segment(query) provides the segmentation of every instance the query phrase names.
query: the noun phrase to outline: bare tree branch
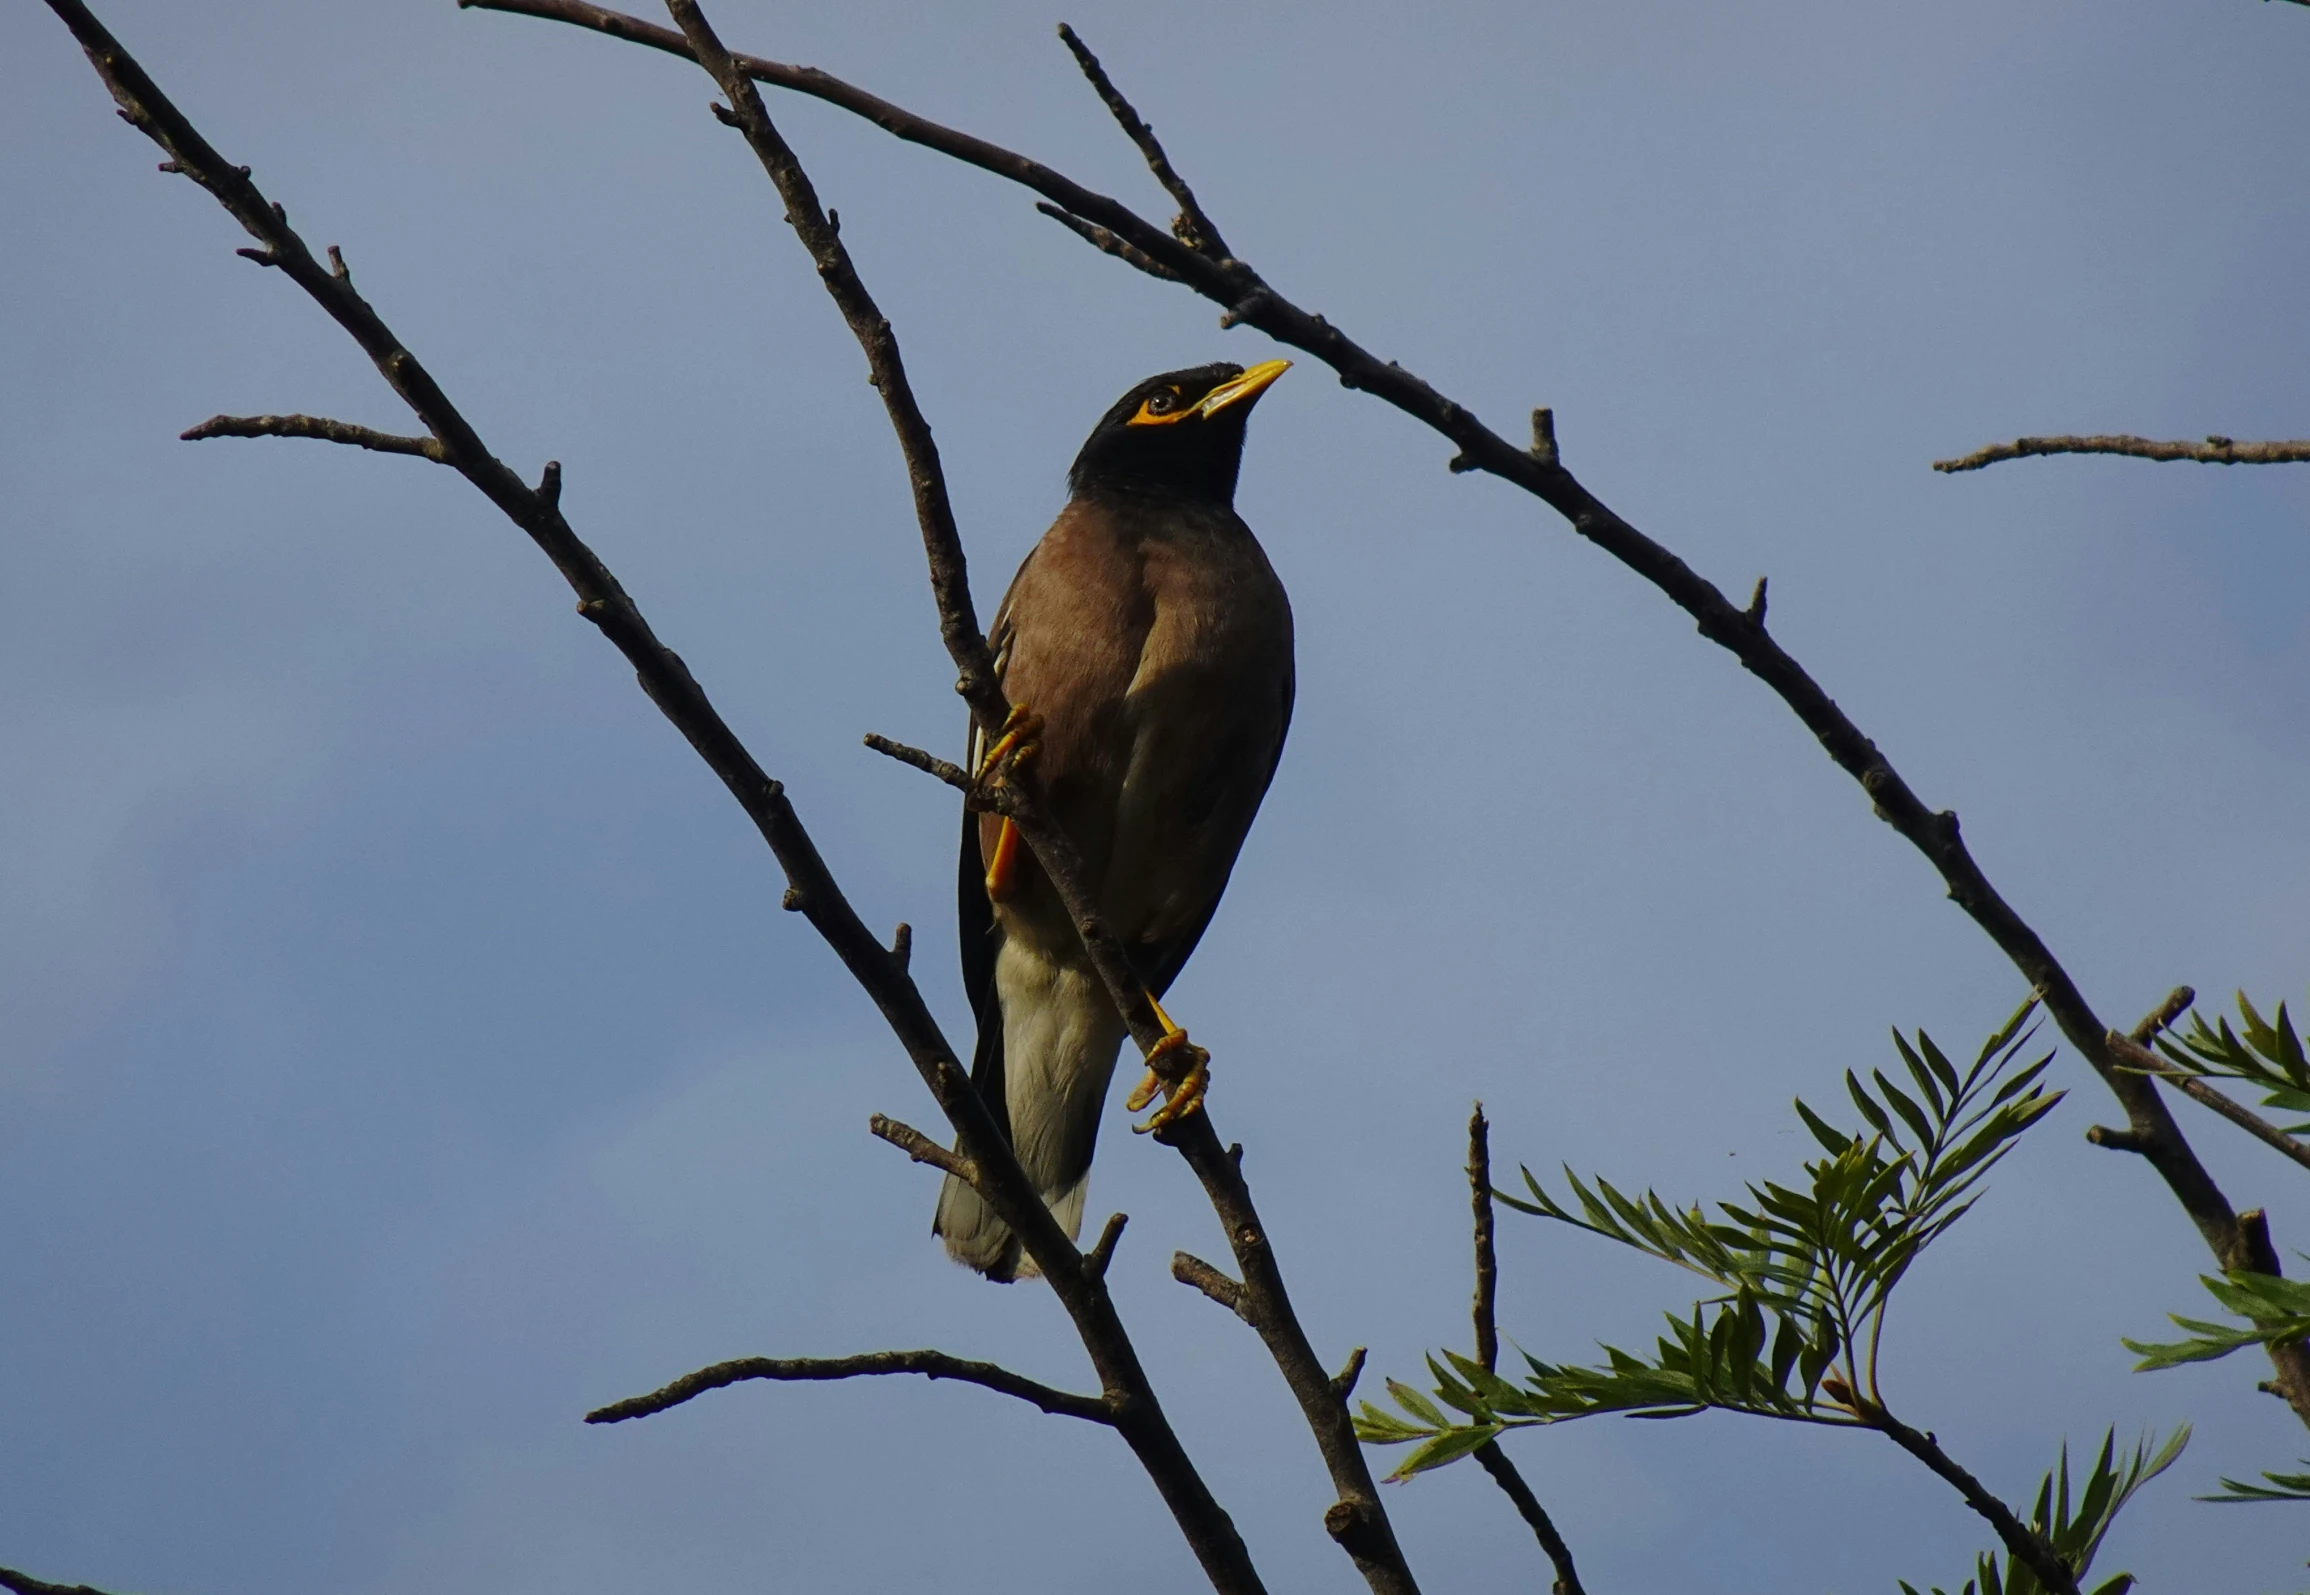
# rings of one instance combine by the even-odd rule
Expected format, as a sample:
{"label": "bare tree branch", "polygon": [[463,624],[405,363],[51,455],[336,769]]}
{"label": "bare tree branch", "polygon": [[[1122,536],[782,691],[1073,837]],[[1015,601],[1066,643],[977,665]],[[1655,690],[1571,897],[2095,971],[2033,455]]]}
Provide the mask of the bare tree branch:
{"label": "bare tree branch", "polygon": [[2173,989],[2162,1002],[2139,1022],[2130,1035],[2135,1045],[2147,1047],[2195,1003],[2196,990],[2184,984]]}
{"label": "bare tree branch", "polygon": [[1175,1252],[1171,1267],[1173,1279],[1195,1288],[1215,1303],[1248,1322],[1242,1285],[1209,1263],[1186,1252]]}
{"label": "bare tree branch", "polygon": [[2219,435],[2210,435],[2201,443],[2150,440],[2136,435],[2111,435],[2022,437],[2012,442],[1989,446],[1967,455],[1933,462],[1934,471],[1953,474],[1978,470],[1998,462],[2029,457],[2071,454],[2113,455],[2158,461],[2188,461],[2224,465],[2310,462],[2310,441],[2302,440],[2239,443]]}
{"label": "bare tree branch", "polygon": [[744,1358],[704,1367],[651,1393],[605,1406],[585,1415],[588,1424],[611,1424],[652,1415],[687,1402],[704,1393],[744,1381],[831,1381],[867,1376],[911,1374],[970,1383],[1029,1402],[1045,1412],[1113,1426],[1117,1417],[1106,1398],[1058,1390],[991,1363],[963,1359],[935,1350],[874,1352],[839,1358]]}
{"label": "bare tree branch", "polygon": [[910,1126],[877,1113],[870,1116],[869,1133],[907,1152],[912,1161],[936,1167],[975,1188],[979,1182],[978,1169],[969,1160],[941,1146]]}
{"label": "bare tree branch", "polygon": [[1474,1105],[1468,1125],[1468,1161],[1465,1172],[1470,1186],[1474,1256],[1474,1288],[1472,1315],[1476,1360],[1488,1371],[1496,1370],[1498,1351],[1496,1304],[1498,1274],[1489,1152],[1489,1124],[1480,1101]]}
{"label": "bare tree branch", "polygon": [[14,1595],[107,1595],[105,1592],[86,1585],[64,1585],[45,1582],[9,1568],[0,1567],[0,1590],[10,1591]]}
{"label": "bare tree branch", "polygon": [[193,441],[224,437],[249,438],[268,436],[322,440],[369,449],[376,452],[416,456],[437,463],[446,463],[446,453],[439,439],[389,434],[352,423],[300,414],[248,416],[217,415],[181,433],[180,440]]}
{"label": "bare tree branch", "polygon": [[1085,1256],[1085,1267],[1095,1275],[1103,1278],[1109,1268],[1116,1248],[1128,1222],[1127,1214],[1119,1212],[1110,1215],[1093,1247]]}
{"label": "bare tree branch", "polygon": [[1035,209],[1065,226],[1095,247],[1120,259],[1149,275],[1167,281],[1180,281],[1178,273],[1154,260],[1139,249],[1123,240],[1111,230],[1088,221],[1046,201],[1038,201]]}
{"label": "bare tree branch", "polygon": [[[1231,1523],[1205,1486],[1173,1433],[1106,1291],[1037,1195],[926,1006],[900,957],[883,947],[851,908],[777,782],[766,775],[721,718],[678,656],[661,644],[615,577],[569,527],[559,508],[559,467],[551,465],[534,491],[494,456],[430,376],[354,289],[341,261],[322,269],[278,206],[208,144],[80,0],[47,0],[81,45],[127,121],[163,147],[168,167],[206,188],[260,243],[250,257],[284,272],[357,340],[387,381],[442,444],[445,458],[537,543],[577,593],[579,610],[633,663],[644,690],[729,788],[761,832],[788,878],[787,905],[805,915],[876,1003],[956,1132],[960,1148],[979,1171],[978,1189],[1035,1260],[1071,1317],[1098,1373],[1117,1428],[1173,1510],[1214,1585],[1226,1595],[1258,1595],[1264,1589]],[[959,592],[966,617],[968,600],[961,567],[942,568],[933,549],[934,579],[944,600]]]}
{"label": "bare tree branch", "polygon": [[[753,80],[753,68],[732,58],[691,0],[666,0],[688,54],[708,72],[730,102],[723,119],[743,134],[786,204],[786,215],[857,338],[906,454],[945,639],[962,676],[957,687],[989,734],[999,731],[1010,711],[970,605],[963,555],[934,444],[911,394],[888,321],[874,304],[793,152],[771,122]],[[1198,1110],[1162,1125],[1157,1138],[1181,1152],[1213,1203],[1241,1272],[1246,1318],[1260,1335],[1300,1404],[1339,1497],[1325,1515],[1326,1527],[1378,1595],[1416,1595],[1417,1585],[1395,1537],[1344,1403],[1337,1399],[1293,1307],[1240,1167],[1240,1149],[1223,1150],[1206,1112]],[[1089,956],[1144,1056],[1169,1058],[1181,1073],[1197,1054],[1190,1048],[1156,1051],[1170,1037],[1140,976],[1086,886],[1088,874],[1070,838],[1049,819],[1031,772],[1001,778],[1018,805],[1008,810],[1078,930]],[[1205,1561],[1241,1547],[1230,1526],[1226,1537],[1194,1542]],[[1200,1514],[1174,1505],[1192,1541],[1209,1527]],[[1202,257],[1168,237],[1165,246],[1201,263]]]}
{"label": "bare tree branch", "polygon": [[2016,1516],[2009,1507],[1940,1447],[1934,1435],[1912,1429],[1879,1405],[1841,1386],[1841,1381],[1823,1381],[1824,1390],[1839,1386],[1832,1394],[1846,1401],[1866,1424],[1884,1434],[1959,1491],[1969,1506],[1990,1524],[2013,1559],[2028,1567],[2043,1586],[2059,1595],[2081,1595],[2074,1573],[2039,1532]]}
{"label": "bare tree branch", "polygon": [[[1549,504],[1580,534],[1652,584],[1694,620],[1698,629],[1771,689],[1870,798],[1875,812],[1934,865],[1950,895],[2038,990],[2063,1033],[2126,1110],[2125,1144],[2155,1167],[2222,1267],[2235,1267],[2244,1245],[2235,1213],[2148,1078],[2121,1068],[2106,1042],[2107,1027],[2042,940],[1997,892],[1962,841],[1955,813],[1928,809],[1875,745],[1767,630],[1762,613],[1741,609],[1676,555],[1621,518],[1566,470],[1537,414],[1534,446],[1519,450],[1412,372],[1372,354],[1323,319],[1290,303],[1241,259],[1211,261],[1120,203],[1019,154],[922,118],[821,71],[747,57],[741,67],[753,77],[848,109],[899,137],[1024,186],[1071,214],[1106,228],[1224,309],[1223,324],[1249,324],[1333,367],[1345,386],[1370,392],[1455,443],[1461,468],[1496,475]],[[460,0],[464,4],[564,21],[675,53],[687,53],[676,35],[581,0]]]}
{"label": "bare tree branch", "polygon": [[966,794],[972,794],[975,784],[969,772],[958,765],[929,753],[925,750],[870,732],[863,739],[864,746],[930,775]]}
{"label": "bare tree branch", "polygon": [[[1471,1192],[1475,1262],[1475,1287],[1472,1312],[1477,1360],[1486,1371],[1497,1371],[1498,1339],[1495,1316],[1498,1270],[1496,1261],[1487,1120],[1480,1101],[1473,1108],[1468,1128],[1469,1154],[1466,1170]],[[1569,1547],[1539,1500],[1495,1438],[1477,1449],[1473,1455],[1530,1528],[1555,1571],[1554,1595],[1585,1595]]]}
{"label": "bare tree branch", "polygon": [[1186,181],[1176,172],[1152,129],[1111,82],[1100,62],[1069,25],[1060,23],[1056,32],[1121,128],[1135,144],[1155,177],[1181,208],[1171,230],[1181,242],[1214,260],[1223,260],[1231,254],[1217,229],[1200,205]]}

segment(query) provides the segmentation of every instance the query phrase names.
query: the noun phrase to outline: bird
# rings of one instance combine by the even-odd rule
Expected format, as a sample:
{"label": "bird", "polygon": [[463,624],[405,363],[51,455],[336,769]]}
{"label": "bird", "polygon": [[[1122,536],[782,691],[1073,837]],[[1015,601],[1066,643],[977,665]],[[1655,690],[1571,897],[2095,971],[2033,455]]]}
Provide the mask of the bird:
{"label": "bird", "polygon": [[[1068,502],[1016,572],[987,637],[1013,716],[994,738],[973,726],[970,769],[1030,757],[1053,819],[1082,854],[1089,889],[1154,1000],[1168,990],[1209,925],[1283,750],[1295,694],[1292,610],[1281,581],[1233,503],[1250,410],[1292,362],[1273,360],[1247,368],[1226,362],[1159,374],[1135,385],[1101,416],[1068,471]],[[1079,1236],[1089,1173],[1110,1080],[1127,1030],[1063,906],[1008,819],[965,809],[957,881],[961,964],[977,1027],[972,1079],[1040,1196],[1071,1238]],[[1034,1276],[1034,1262],[966,1179],[950,1174],[941,1189],[933,1229],[953,1259],[1000,1283]],[[1192,1072],[1168,1087],[1152,1071],[1128,1104],[1135,1113],[1163,1089],[1169,1099],[1144,1129],[1199,1109],[1205,1076],[1198,1048]],[[1166,1018],[1167,1043],[1186,1039]]]}

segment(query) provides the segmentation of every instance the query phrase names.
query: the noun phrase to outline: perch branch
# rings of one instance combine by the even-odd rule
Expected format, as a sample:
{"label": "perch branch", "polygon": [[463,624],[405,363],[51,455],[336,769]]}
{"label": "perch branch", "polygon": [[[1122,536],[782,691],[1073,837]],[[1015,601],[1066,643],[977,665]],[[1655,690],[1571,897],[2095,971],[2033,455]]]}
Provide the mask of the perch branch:
{"label": "perch branch", "polygon": [[1934,471],[1951,474],[1973,471],[2001,461],[2040,456],[2081,454],[2112,455],[2157,461],[2188,461],[2223,465],[2295,463],[2310,461],[2310,439],[2239,443],[2227,437],[2211,434],[2201,443],[2154,440],[2132,435],[2111,435],[2023,437],[2008,443],[1994,444],[1964,456],[1932,462]]}
{"label": "perch branch", "polygon": [[445,464],[445,453],[440,440],[384,433],[367,427],[323,417],[291,414],[250,416],[217,415],[181,433],[180,440],[195,441],[222,437],[249,438],[268,436],[321,440],[369,449],[376,452],[414,456]]}
{"label": "perch branch", "polygon": [[[1473,1222],[1475,1286],[1472,1313],[1477,1360],[1486,1371],[1497,1371],[1498,1337],[1495,1318],[1497,1275],[1487,1119],[1480,1102],[1475,1105],[1468,1125],[1469,1151],[1466,1172],[1470,1187]],[[1533,1533],[1555,1570],[1554,1595],[1585,1595],[1570,1549],[1540,1501],[1495,1438],[1473,1454]]]}
{"label": "perch branch", "polygon": [[[912,396],[889,323],[876,307],[795,156],[767,114],[751,72],[728,53],[692,0],[667,0],[687,53],[711,76],[729,103],[724,119],[743,134],[786,205],[786,216],[864,352],[907,459],[944,637],[960,674],[958,688],[988,733],[998,731],[1010,711],[970,605],[963,553],[934,444]],[[1245,1316],[1262,1338],[1303,1410],[1338,1495],[1325,1517],[1327,1531],[1345,1549],[1376,1595],[1416,1595],[1417,1584],[1399,1547],[1345,1405],[1332,1396],[1330,1382],[1299,1321],[1241,1170],[1238,1151],[1223,1150],[1205,1110],[1166,1124],[1157,1138],[1179,1151],[1199,1179],[1222,1224],[1241,1272]],[[1015,800],[1010,815],[1076,927],[1090,959],[1144,1056],[1168,1037],[1145,985],[1087,887],[1088,874],[1070,838],[1050,820],[1030,771],[1005,775],[998,784]],[[1209,1572],[1225,1547],[1215,1541],[1197,1546]],[[1191,1048],[1166,1053],[1182,1071],[1194,1056]],[[1166,247],[1201,263],[1202,257],[1168,237]],[[1230,1526],[1231,1555],[1243,1554]]]}
{"label": "perch branch", "polygon": [[702,1368],[650,1393],[605,1406],[585,1415],[588,1424],[614,1424],[663,1412],[710,1391],[751,1380],[802,1382],[897,1374],[915,1374],[970,1383],[1031,1403],[1045,1412],[1113,1426],[1117,1419],[1106,1398],[1058,1390],[991,1363],[958,1358],[936,1350],[876,1352],[838,1358],[742,1358]]}
{"label": "perch branch", "polygon": [[[1101,1279],[1092,1274],[1030,1183],[898,956],[883,947],[853,910],[777,782],[767,776],[716,711],[681,659],[658,640],[622,586],[561,516],[559,466],[550,466],[534,491],[493,455],[425,370],[355,290],[340,260],[325,270],[244,169],[226,163],[79,0],[47,0],[83,48],[126,120],[162,147],[171,169],[202,185],[259,241],[251,257],[288,275],[352,335],[444,450],[443,462],[458,470],[538,544],[577,594],[579,611],[628,658],[645,691],[732,793],[759,829],[788,879],[787,904],[805,915],[877,1005],[957,1134],[959,1148],[979,1170],[979,1191],[1032,1255],[1074,1322],[1121,1432],[1176,1516],[1216,1588],[1233,1595],[1257,1595],[1263,1588],[1232,1525],[1201,1480],[1170,1427]],[[945,576],[959,587],[960,567]]]}

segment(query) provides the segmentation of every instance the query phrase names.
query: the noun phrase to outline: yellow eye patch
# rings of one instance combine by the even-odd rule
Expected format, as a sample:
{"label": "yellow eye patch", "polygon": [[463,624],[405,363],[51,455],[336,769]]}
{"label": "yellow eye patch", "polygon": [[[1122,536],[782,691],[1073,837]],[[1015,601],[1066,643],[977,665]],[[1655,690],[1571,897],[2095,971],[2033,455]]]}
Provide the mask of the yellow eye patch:
{"label": "yellow eye patch", "polygon": [[1174,387],[1150,396],[1125,424],[1131,426],[1149,426],[1174,424],[1197,413],[1196,406],[1186,401],[1180,390]]}

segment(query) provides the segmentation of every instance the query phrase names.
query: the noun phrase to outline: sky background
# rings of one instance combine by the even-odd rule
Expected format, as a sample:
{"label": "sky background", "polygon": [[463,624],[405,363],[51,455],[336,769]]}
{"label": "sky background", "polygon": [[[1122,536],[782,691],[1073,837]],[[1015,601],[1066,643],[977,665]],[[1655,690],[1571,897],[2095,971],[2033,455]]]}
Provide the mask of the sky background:
{"label": "sky background", "polygon": [[[211,412],[311,410],[402,431],[411,423],[346,337],[288,284],[233,257],[239,229],[122,124],[59,23],[30,0],[0,8],[0,1312],[0,1562],[58,1581],[181,1595],[1183,1590],[1199,1577],[1154,1493],[1113,1437],[975,1389],[910,1380],[733,1390],[638,1425],[587,1429],[580,1413],[722,1357],[935,1345],[1080,1387],[1085,1360],[1045,1290],[993,1288],[948,1264],[927,1232],[937,1179],[865,1136],[869,1112],[938,1121],[873,1010],[798,917],[762,845],[521,536],[450,472],[314,443],[174,441]],[[1771,574],[1774,629],[1970,844],[2112,1022],[2130,1022],[2177,983],[2298,999],[2309,974],[2310,546],[2304,473],[2068,459],[1942,478],[1928,462],[2026,431],[2302,435],[2310,12],[2247,1],[1354,6],[717,4],[732,45],[823,66],[1161,214],[1156,190],[1050,33],[1074,21],[1157,127],[1233,243],[1281,288],[1515,434],[1548,402],[1569,463],[1609,502],[1731,591]],[[1651,590],[1502,483],[1446,474],[1447,444],[1304,362],[1259,408],[1238,500],[1295,598],[1299,718],[1229,897],[1172,1005],[1216,1055],[1213,1118],[1245,1160],[1315,1346],[1401,1377],[1468,1333],[1463,1121],[1483,1097],[1502,1167],[1572,1165],[1691,1200],[1792,1173],[1807,1149],[1788,1100],[1837,1101],[1842,1070],[1890,1063],[1896,1023],[1967,1054],[2020,1000],[2020,980],[1782,707]],[[412,0],[104,0],[100,12],[214,142],[325,245],[515,468],[566,463],[565,507],[793,798],[862,914],[918,926],[916,970],[963,1045],[950,931],[953,795],[857,746],[869,728],[951,751],[961,732],[894,447],[847,334],[694,67],[564,27]],[[2142,1377],[2120,1344],[2202,1304],[2198,1238],[2146,1168],[2082,1140],[2115,1105],[2071,1055],[2052,1071],[2072,1092],[1906,1287],[1887,1344],[1893,1403],[2011,1500],[2071,1444],[2193,1420],[2197,1442],[2125,1517],[2104,1562],[2178,1595],[2301,1589],[2306,1514],[2189,1499],[2310,1450],[2250,1360]],[[1277,351],[1038,218],[1028,196],[806,100],[771,99],[895,326],[944,451],[984,605],[1051,517],[1080,437],[1114,395],[1153,370]],[[1952,1494],[1881,1439],[1714,1416],[1661,1425],[1597,1419],[1511,1442],[1598,1591],[1779,1595],[1960,1582],[1988,1534]],[[1279,1594],[1355,1585],[1318,1521],[1329,1494],[1307,1435],[1256,1339],[1165,1274],[1174,1247],[1223,1256],[1213,1219],[1176,1157],[1122,1133],[1114,1104],[1089,1205],[1133,1215],[1111,1282],[1178,1427]],[[1687,1277],[1574,1232],[1504,1216],[1502,1330],[1552,1361],[1651,1335]],[[1465,1466],[1388,1492],[1428,1590],[1525,1592],[1545,1581],[1528,1533]],[[2267,1205],[2281,1250],[2310,1245],[2301,1172],[2191,1109],[2183,1122],[2238,1206]]]}

